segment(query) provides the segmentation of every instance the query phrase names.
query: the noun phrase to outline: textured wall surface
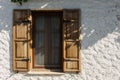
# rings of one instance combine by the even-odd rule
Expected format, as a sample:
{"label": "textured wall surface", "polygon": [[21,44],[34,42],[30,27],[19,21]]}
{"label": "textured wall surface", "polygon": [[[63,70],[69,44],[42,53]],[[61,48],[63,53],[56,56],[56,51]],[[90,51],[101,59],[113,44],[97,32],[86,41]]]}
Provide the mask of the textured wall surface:
{"label": "textured wall surface", "polygon": [[[18,5],[10,2],[12,0],[0,0],[0,80],[120,80],[120,0],[29,0],[29,2],[24,4],[21,6]],[[81,18],[82,24],[82,72],[78,74],[68,74],[68,73],[63,75],[57,76],[51,75],[53,76],[31,75],[26,75],[26,73],[16,73],[12,72],[12,13],[13,9],[44,9],[48,8],[52,9],[65,8],[80,8],[82,12],[82,20]]]}

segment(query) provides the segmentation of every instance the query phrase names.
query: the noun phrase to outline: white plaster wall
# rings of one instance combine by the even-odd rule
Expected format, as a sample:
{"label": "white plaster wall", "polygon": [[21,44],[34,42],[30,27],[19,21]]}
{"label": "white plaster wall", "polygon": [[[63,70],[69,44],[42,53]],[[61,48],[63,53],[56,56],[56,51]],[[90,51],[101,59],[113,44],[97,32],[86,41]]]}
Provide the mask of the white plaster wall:
{"label": "white plaster wall", "polygon": [[[15,4],[10,2],[10,0],[0,0],[0,80],[120,80],[120,0],[31,0],[27,3],[23,4],[23,6],[19,6]],[[82,24],[82,72],[78,74],[67,74],[59,76],[53,76],[31,75],[21,74],[19,73],[15,74],[12,70],[12,13],[13,9],[29,9],[44,9],[48,8],[52,9],[57,8],[55,9],[62,8],[80,8],[82,12],[82,20],[81,18]]]}

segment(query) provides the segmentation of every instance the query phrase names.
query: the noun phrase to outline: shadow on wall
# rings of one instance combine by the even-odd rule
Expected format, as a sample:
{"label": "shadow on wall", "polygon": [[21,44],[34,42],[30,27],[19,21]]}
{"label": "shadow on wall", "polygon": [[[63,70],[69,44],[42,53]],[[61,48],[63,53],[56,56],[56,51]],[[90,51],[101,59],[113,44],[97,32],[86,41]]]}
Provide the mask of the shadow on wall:
{"label": "shadow on wall", "polygon": [[[86,49],[93,46],[95,44],[103,38],[108,36],[108,35],[113,33],[114,32],[120,33],[120,14],[118,17],[117,12],[117,8],[113,8],[113,11],[112,9],[103,11],[101,9],[100,11],[98,10],[94,11],[93,9],[92,13],[91,10],[90,12],[87,13],[90,13],[91,11],[91,13],[92,14],[87,15],[82,13],[82,15],[84,15],[86,16],[82,18],[86,19],[82,22],[85,24],[82,24],[82,33],[83,37],[82,44],[82,49]],[[120,43],[120,35],[117,40],[115,40],[116,42]]]}
{"label": "shadow on wall", "polygon": [[5,75],[1,77],[1,74],[0,77],[1,78],[4,80],[6,80],[6,77],[5,76],[8,76],[8,78],[10,74],[8,73],[11,72],[12,72],[12,56],[11,58],[12,54],[12,25],[11,27],[12,23],[12,17],[11,13],[12,15],[12,10],[10,6],[11,5],[6,3],[10,3],[6,1],[8,0],[0,0],[0,66],[2,69],[1,71],[0,69],[0,73],[3,75]]}
{"label": "shadow on wall", "polygon": [[[82,44],[82,49],[87,49],[87,48],[92,46],[98,41],[107,36],[107,35],[112,33],[113,32],[118,32],[120,29],[120,15],[117,14],[117,9],[119,9],[120,8],[119,4],[114,2],[114,4],[112,6],[113,8],[109,8],[105,10],[104,7],[100,8],[98,7],[100,6],[94,7],[92,7],[96,9],[95,10],[93,9],[94,10],[89,10],[87,11],[87,6],[86,9],[81,9],[83,10],[82,13],[82,33],[83,37]],[[67,2],[64,0],[58,0],[60,1],[56,0],[30,0],[30,2],[37,2],[44,3],[46,4],[42,4],[44,5],[39,8],[43,8],[43,9],[50,6],[51,5],[53,5],[52,1],[53,2],[60,3],[59,5],[58,3],[58,6],[63,3],[63,4]],[[71,0],[69,1],[73,2]],[[66,5],[61,5],[64,6]],[[109,6],[111,7],[111,5]],[[86,10],[87,12],[85,12]]]}

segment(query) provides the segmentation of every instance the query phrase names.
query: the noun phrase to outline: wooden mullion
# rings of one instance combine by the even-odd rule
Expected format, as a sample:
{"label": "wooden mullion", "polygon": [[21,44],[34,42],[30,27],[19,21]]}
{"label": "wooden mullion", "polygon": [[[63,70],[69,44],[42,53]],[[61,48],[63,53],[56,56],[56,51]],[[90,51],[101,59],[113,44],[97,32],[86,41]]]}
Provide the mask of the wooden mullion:
{"label": "wooden mullion", "polygon": [[27,39],[14,39],[14,41],[19,42],[21,41],[22,42],[30,41]]}
{"label": "wooden mullion", "polygon": [[22,72],[27,72],[29,70],[23,69],[14,69],[14,71],[19,72],[19,71]]}
{"label": "wooden mullion", "polygon": [[71,61],[79,61],[79,58],[64,58],[64,60],[65,60],[68,61],[66,60]]}
{"label": "wooden mullion", "polygon": [[71,39],[65,39],[65,42],[77,42],[81,40],[79,39],[73,40]]}

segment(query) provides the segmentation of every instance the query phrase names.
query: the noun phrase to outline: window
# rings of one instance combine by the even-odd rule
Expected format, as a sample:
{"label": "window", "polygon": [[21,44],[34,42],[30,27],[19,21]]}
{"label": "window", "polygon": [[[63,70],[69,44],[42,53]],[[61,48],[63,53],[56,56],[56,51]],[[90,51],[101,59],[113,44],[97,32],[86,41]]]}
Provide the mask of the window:
{"label": "window", "polygon": [[62,35],[61,37],[62,29],[61,24],[62,20],[62,16],[60,15],[62,15],[60,11],[58,12],[53,12],[55,11],[50,12],[46,12],[34,11],[32,12],[33,20],[33,48],[33,67],[36,68],[48,68],[53,69],[62,67],[62,63],[61,65],[62,59],[62,53],[61,55],[62,47]]}
{"label": "window", "polygon": [[53,10],[41,10],[37,11],[31,10],[27,10],[23,9],[25,10],[14,10],[13,15],[13,59],[13,70],[21,72],[22,71],[29,71],[35,69],[40,69],[38,70],[45,69],[50,69],[48,70],[58,69],[64,72],[79,72],[81,67],[80,64],[81,63],[80,58],[80,43],[79,36],[80,32],[79,21],[79,9],[73,9]]}

